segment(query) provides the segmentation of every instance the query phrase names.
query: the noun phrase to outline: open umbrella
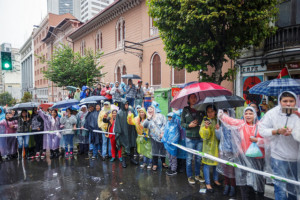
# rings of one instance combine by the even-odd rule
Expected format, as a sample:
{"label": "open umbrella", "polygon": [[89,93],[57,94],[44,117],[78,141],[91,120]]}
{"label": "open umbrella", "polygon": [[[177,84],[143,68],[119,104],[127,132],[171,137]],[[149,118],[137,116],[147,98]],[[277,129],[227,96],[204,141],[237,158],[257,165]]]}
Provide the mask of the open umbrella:
{"label": "open umbrella", "polygon": [[69,100],[64,100],[56,103],[51,107],[55,109],[56,108],[63,108],[70,107],[74,105],[78,105],[80,102],[78,100],[74,99],[67,99]]}
{"label": "open umbrella", "polygon": [[28,103],[23,103],[17,104],[11,109],[16,110],[33,110],[31,109],[36,108],[40,105],[38,103],[34,102],[26,102]]}
{"label": "open umbrella", "polygon": [[97,104],[97,101],[85,101],[87,102],[83,102],[79,104],[79,106],[93,104]]}
{"label": "open umbrella", "polygon": [[201,111],[205,111],[207,106],[210,105],[214,105],[217,109],[224,108],[231,108],[243,106],[245,101],[244,99],[238,96],[219,96],[215,97],[207,97],[194,106],[195,109]]}
{"label": "open umbrella", "polygon": [[73,86],[67,86],[66,89],[70,91],[75,92],[77,88]]}
{"label": "open umbrella", "polygon": [[122,75],[121,78],[126,79],[141,79],[141,77],[137,75],[131,74],[124,74],[126,75]]}
{"label": "open umbrella", "polygon": [[85,98],[80,101],[80,103],[88,102],[93,101],[98,101],[107,100],[107,98],[103,96],[92,96]]}
{"label": "open umbrella", "polygon": [[199,83],[195,83],[188,86],[184,88],[175,96],[170,105],[173,108],[181,109],[189,105],[187,104],[188,100],[188,96],[191,94],[196,94],[198,101],[203,100],[207,97],[211,97],[225,95],[233,95],[230,91],[223,87],[219,85],[212,83],[206,82],[203,82]]}
{"label": "open umbrella", "polygon": [[44,110],[42,111],[46,111],[49,107],[52,107],[54,103],[44,103],[39,106],[40,107]]}
{"label": "open umbrella", "polygon": [[267,81],[262,82],[252,87],[249,91],[249,93],[253,94],[257,94],[269,96],[278,96],[281,92],[285,91],[289,91],[293,92],[298,95],[300,94],[300,79],[297,79],[287,78],[285,79],[275,79]]}

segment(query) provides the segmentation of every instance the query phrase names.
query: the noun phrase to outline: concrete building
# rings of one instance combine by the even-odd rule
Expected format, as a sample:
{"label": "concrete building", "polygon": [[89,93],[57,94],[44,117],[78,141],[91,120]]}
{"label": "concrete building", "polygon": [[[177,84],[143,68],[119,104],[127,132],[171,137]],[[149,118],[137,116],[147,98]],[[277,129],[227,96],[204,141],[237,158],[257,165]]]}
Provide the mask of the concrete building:
{"label": "concrete building", "polygon": [[24,93],[25,92],[30,92],[34,98],[35,94],[34,86],[35,88],[34,81],[34,53],[33,48],[34,50],[32,35],[26,40],[26,41],[20,49],[21,61],[21,70],[22,82],[21,87],[22,85],[22,90],[21,92],[23,97]]}
{"label": "concrete building", "polygon": [[[126,82],[126,79],[121,80],[121,75],[126,74],[135,74],[140,75],[144,83],[147,82],[154,88],[165,88],[180,84],[198,80],[198,72],[187,73],[185,70],[178,71],[173,69],[166,64],[166,55],[163,43],[158,34],[157,28],[153,26],[153,21],[148,14],[148,8],[145,0],[116,0],[112,4],[89,21],[81,26],[69,35],[69,38],[72,39],[74,46],[74,51],[80,52],[83,56],[85,48],[105,52],[101,58],[101,64],[104,65],[103,73],[107,73],[103,79],[104,82],[122,81]],[[223,65],[225,73],[229,67],[233,67],[233,62],[228,62]],[[232,83],[224,81],[222,85],[232,90]]]}
{"label": "concrete building", "polygon": [[10,71],[3,71],[1,72],[2,78],[2,92],[9,92],[12,96],[14,98],[18,101],[21,99],[21,69],[20,64],[21,58],[19,53],[19,49],[15,48],[12,48],[11,44],[7,43],[3,43],[2,45],[1,43],[1,51],[10,52],[11,52],[12,66],[12,70]]}
{"label": "concrete building", "polygon": [[78,19],[80,19],[80,0],[47,0],[47,9],[48,13],[52,13],[55,14],[60,15],[64,14],[69,13],[76,17]]}
{"label": "concrete building", "polygon": [[[54,52],[56,48],[59,48],[61,44],[66,44],[72,46],[71,42],[66,39],[68,35],[82,24],[79,20],[75,19],[64,18],[58,25],[54,27],[51,26],[48,31],[46,35],[42,40],[42,42],[45,42],[47,46],[47,52],[49,59],[53,54],[53,50]],[[54,83],[50,81],[49,80],[48,91],[48,101],[51,102],[55,102],[60,101],[68,97],[68,92],[67,90],[63,90],[63,88],[56,87]]]}
{"label": "concrete building", "polygon": [[43,103],[48,102],[48,90],[49,82],[43,75],[43,71],[47,69],[47,64],[42,62],[39,56],[41,56],[45,59],[49,59],[50,55],[48,54],[48,50],[46,45],[42,40],[48,33],[50,29],[50,27],[54,27],[60,23],[63,19],[67,18],[71,19],[75,19],[75,17],[68,13],[67,14],[59,15],[49,13],[42,21],[38,27],[38,28],[34,29],[33,33],[34,51],[34,55],[38,55],[34,57],[34,77],[35,82],[34,84],[36,89],[34,99],[38,102]]}
{"label": "concrete building", "polygon": [[238,72],[235,84],[236,94],[244,97],[248,103],[252,101],[260,103],[263,97],[260,95],[255,95],[249,94],[249,89],[258,83],[276,78],[285,65],[287,67],[292,78],[300,79],[300,39],[299,35],[300,31],[300,5],[298,0],[288,0],[279,4],[279,13],[278,20],[275,24],[278,28],[275,34],[264,41],[260,47],[254,47],[249,50],[244,50],[242,56],[236,61],[236,65],[238,68]]}
{"label": "concrete building", "polygon": [[113,2],[115,0],[81,0],[80,11],[81,9],[81,21],[86,22],[96,15],[101,11],[103,10]]}

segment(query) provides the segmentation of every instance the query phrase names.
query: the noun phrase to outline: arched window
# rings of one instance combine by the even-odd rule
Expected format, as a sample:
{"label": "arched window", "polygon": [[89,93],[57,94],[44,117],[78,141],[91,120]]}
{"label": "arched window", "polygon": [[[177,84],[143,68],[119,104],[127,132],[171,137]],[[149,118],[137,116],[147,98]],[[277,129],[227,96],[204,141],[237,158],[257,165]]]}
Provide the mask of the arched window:
{"label": "arched window", "polygon": [[154,53],[151,59],[151,85],[158,86],[162,85],[161,84],[161,60],[159,54],[155,53]]}
{"label": "arched window", "polygon": [[118,21],[116,25],[116,48],[122,48],[124,44],[125,36],[125,32],[126,30],[125,25],[125,21],[123,17],[121,17]]}
{"label": "arched window", "polygon": [[[127,74],[126,70],[126,66],[124,64],[122,70],[122,75],[123,75]],[[126,85],[127,83],[127,79],[122,79],[122,80]]]}
{"label": "arched window", "polygon": [[185,69],[179,70],[178,70],[174,68],[172,69],[173,73],[173,84],[181,84],[185,83],[185,74],[186,70]]}
{"label": "arched window", "polygon": [[85,54],[86,45],[84,40],[81,41],[80,49],[80,53],[83,57]]}
{"label": "arched window", "polygon": [[96,35],[96,49],[97,51],[102,49],[103,48],[102,33],[101,31],[98,31]]}
{"label": "arched window", "polygon": [[122,81],[127,84],[127,79],[122,79],[121,76],[128,73],[126,71],[126,66],[123,61],[123,60],[120,59],[117,63],[115,67],[115,81],[118,81],[120,84]]}
{"label": "arched window", "polygon": [[121,71],[120,67],[117,67],[117,71],[116,74],[117,72],[116,76],[116,80],[120,83],[121,83]]}

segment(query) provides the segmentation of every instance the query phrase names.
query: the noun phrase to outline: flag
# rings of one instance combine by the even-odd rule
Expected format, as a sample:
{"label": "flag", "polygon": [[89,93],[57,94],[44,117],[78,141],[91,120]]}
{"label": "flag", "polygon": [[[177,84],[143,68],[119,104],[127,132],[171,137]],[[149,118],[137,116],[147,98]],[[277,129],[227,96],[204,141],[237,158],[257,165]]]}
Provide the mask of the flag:
{"label": "flag", "polygon": [[290,77],[287,67],[284,67],[279,74],[277,78],[278,79],[290,78]]}

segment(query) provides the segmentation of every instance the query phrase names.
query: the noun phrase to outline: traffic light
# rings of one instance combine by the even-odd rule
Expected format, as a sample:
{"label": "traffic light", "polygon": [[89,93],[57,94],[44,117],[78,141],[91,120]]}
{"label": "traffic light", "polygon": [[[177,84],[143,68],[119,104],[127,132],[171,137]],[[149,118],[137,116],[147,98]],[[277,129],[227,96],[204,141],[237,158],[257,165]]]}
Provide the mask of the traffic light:
{"label": "traffic light", "polygon": [[12,65],[11,52],[1,52],[1,66],[2,70],[12,70]]}

